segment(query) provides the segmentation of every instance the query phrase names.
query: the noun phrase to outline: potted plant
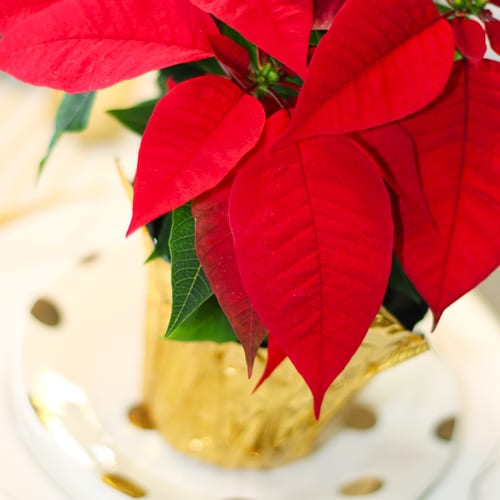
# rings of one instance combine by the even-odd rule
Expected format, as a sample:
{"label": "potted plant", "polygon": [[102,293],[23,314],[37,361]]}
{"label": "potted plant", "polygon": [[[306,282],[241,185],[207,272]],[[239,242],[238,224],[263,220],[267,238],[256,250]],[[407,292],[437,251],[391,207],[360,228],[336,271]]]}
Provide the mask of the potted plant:
{"label": "potted plant", "polygon": [[487,36],[493,49],[499,50],[499,24],[484,0],[451,0],[445,7],[430,0],[315,0],[190,0],[101,2],[97,0],[4,0],[0,8],[0,69],[28,83],[60,89],[68,93],[61,106],[53,143],[62,132],[83,127],[92,102],[93,92],[153,70],[159,70],[162,98],[112,113],[126,125],[143,134],[134,186],[133,214],[129,234],[147,224],[156,244],[152,256],[172,259],[172,311],[166,333],[188,339],[194,329],[185,326],[209,317],[226,318],[231,327],[222,330],[231,339],[234,333],[244,348],[249,374],[263,341],[270,352],[264,378],[287,357],[312,391],[315,415],[319,417],[324,395],[358,349],[391,287],[402,290],[411,300],[429,305],[436,324],[446,307],[475,286],[499,265],[500,237],[493,220],[498,219],[500,63],[485,58]]}

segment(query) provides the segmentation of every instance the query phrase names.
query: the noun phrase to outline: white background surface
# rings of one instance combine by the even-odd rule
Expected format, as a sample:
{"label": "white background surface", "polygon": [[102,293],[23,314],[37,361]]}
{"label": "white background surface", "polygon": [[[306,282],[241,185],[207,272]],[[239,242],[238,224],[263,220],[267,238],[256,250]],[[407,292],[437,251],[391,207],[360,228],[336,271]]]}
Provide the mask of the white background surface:
{"label": "white background surface", "polygon": [[[0,139],[0,299],[0,498],[20,500],[67,500],[42,471],[20,440],[18,424],[13,416],[9,392],[11,379],[9,375],[16,347],[26,322],[26,312],[37,296],[61,273],[80,257],[124,237],[130,211],[121,189],[115,169],[116,158],[129,172],[134,168],[138,143],[137,137],[112,127],[111,121],[103,123],[100,117],[94,125],[94,131],[102,126],[107,128],[103,142],[91,134],[81,138],[67,136],[57,146],[42,178],[37,183],[37,164],[45,153],[52,130],[53,116],[56,109],[56,98],[53,92],[24,86],[0,74],[1,130]],[[105,93],[98,106],[108,108],[126,106],[138,100],[152,95],[150,84],[142,82],[138,87],[126,85],[124,89],[110,94]],[[110,228],[110,218],[115,221]],[[102,213],[109,214],[103,220]]]}

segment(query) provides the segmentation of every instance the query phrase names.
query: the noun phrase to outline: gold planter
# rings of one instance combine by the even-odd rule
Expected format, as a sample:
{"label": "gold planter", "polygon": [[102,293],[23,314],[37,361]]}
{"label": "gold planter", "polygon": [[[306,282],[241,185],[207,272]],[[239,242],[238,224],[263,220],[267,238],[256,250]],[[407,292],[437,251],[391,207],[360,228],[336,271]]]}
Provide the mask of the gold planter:
{"label": "gold planter", "polygon": [[225,467],[266,468],[277,466],[301,457],[311,452],[328,437],[341,421],[341,412],[357,391],[378,372],[427,350],[427,343],[420,337],[408,332],[385,310],[380,311],[360,348],[347,366],[328,391],[324,401],[320,420],[316,421],[312,412],[312,398],[304,382],[288,361],[281,364],[267,381],[252,395],[252,391],[265,366],[266,350],[262,348],[258,353],[252,379],[248,380],[242,347],[236,343],[217,344],[210,342],[182,342],[159,339],[157,335],[163,331],[170,306],[170,291],[165,288],[169,275],[169,265],[158,260],[151,263],[144,380],[144,405],[154,425],[175,448],[193,457]]}

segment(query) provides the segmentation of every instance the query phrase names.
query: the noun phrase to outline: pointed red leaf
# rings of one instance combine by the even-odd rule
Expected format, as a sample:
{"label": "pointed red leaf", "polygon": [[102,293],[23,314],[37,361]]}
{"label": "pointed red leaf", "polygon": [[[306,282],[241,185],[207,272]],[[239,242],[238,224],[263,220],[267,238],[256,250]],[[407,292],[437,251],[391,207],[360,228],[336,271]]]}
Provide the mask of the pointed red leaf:
{"label": "pointed red leaf", "polygon": [[61,0],[2,0],[0,3],[0,33],[4,34],[9,29],[13,26],[34,14]]}
{"label": "pointed red leaf", "polygon": [[209,41],[215,56],[220,64],[228,70],[240,80],[238,81],[244,81],[248,73],[250,61],[249,55],[243,46],[240,45],[230,38],[221,34],[211,34],[209,37]]}
{"label": "pointed red leaf", "polygon": [[194,200],[192,206],[192,212],[195,219],[195,245],[198,258],[222,309],[227,317],[244,349],[250,377],[254,362],[257,351],[267,334],[267,330],[258,318],[243,287],[236,261],[233,239],[229,224],[228,209],[229,195],[233,180],[231,176],[217,186]]}
{"label": "pointed red leaf", "polygon": [[303,77],[305,72],[309,40],[313,17],[313,0],[192,0],[193,4],[216,17],[233,28],[253,43],[295,71]]}
{"label": "pointed red leaf", "polygon": [[288,141],[325,134],[336,134],[378,126],[403,117],[420,109],[437,97],[444,88],[452,66],[454,50],[453,34],[449,23],[441,18],[432,0],[380,0],[368,2],[364,0],[349,0],[336,15],[330,29],[320,42],[312,59],[304,86],[298,100],[292,123],[292,132],[288,134]]}
{"label": "pointed red leaf", "polygon": [[325,30],[329,28],[332,22],[333,18],[337,13],[346,1],[347,0],[315,0],[315,4],[314,21],[313,28],[317,30]]}
{"label": "pointed red leaf", "polygon": [[484,24],[486,28],[491,47],[498,54],[500,54],[500,21],[496,20],[497,19],[493,19]]}
{"label": "pointed red leaf", "polygon": [[480,23],[474,20],[461,17],[457,17],[452,20],[452,24],[457,48],[464,57],[474,63],[476,63],[483,58],[486,51],[486,34],[484,29]]}
{"label": "pointed red leaf", "polygon": [[274,335],[269,335],[268,338],[267,356],[266,365],[264,370],[261,376],[254,389],[254,392],[266,381],[275,370],[287,357],[284,351],[277,341]]}
{"label": "pointed red leaf", "polygon": [[183,204],[217,185],[249,150],[257,143],[264,125],[265,115],[261,103],[252,96],[244,93],[232,82],[220,76],[206,75],[179,83],[159,102],[153,113],[143,136],[139,153],[137,173],[134,184],[133,216],[128,233]]}
{"label": "pointed red leaf", "polygon": [[424,217],[428,217],[429,223],[433,223],[431,214],[423,188],[419,173],[416,156],[416,148],[410,135],[399,124],[392,124],[372,129],[355,134],[354,138],[375,158],[387,183],[400,198],[411,200],[414,208]]}
{"label": "pointed red leaf", "polygon": [[315,400],[315,411],[318,416],[324,393],[352,356],[361,342],[383,299],[391,264],[392,242],[392,227],[389,197],[374,160],[346,136],[317,138],[270,152],[270,146],[289,124],[286,112],[279,112],[269,119],[264,143],[259,152],[249,156],[237,172],[231,193],[229,214],[242,281],[256,311],[309,385]]}
{"label": "pointed red leaf", "polygon": [[213,55],[205,33],[217,31],[212,20],[187,0],[172,0],[164,3],[153,0],[122,0],[118,2],[108,2],[100,0],[60,0],[25,20],[8,31],[0,43],[0,69],[28,83],[58,88],[70,92],[83,92],[103,88],[123,80],[132,78],[151,70],[208,57]]}
{"label": "pointed red leaf", "polygon": [[430,107],[403,122],[404,128],[411,134],[417,147],[419,167],[424,189],[436,226],[421,218],[410,200],[404,200],[400,207],[401,228],[396,235],[396,252],[408,276],[432,309],[437,322],[445,308],[484,279],[500,262],[500,232],[497,227],[500,216],[500,84],[500,63],[482,60],[476,68],[463,61],[456,63],[448,86],[443,96]]}

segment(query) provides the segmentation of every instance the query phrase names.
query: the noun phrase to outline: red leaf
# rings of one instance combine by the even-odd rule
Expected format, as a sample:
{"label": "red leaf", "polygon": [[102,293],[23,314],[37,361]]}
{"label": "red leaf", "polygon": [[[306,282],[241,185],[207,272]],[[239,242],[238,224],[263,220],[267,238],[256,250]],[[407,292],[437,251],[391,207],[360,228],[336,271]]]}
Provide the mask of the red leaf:
{"label": "red leaf", "polygon": [[288,141],[325,134],[336,134],[378,126],[403,117],[423,107],[437,97],[444,88],[452,66],[454,50],[453,34],[448,22],[441,18],[432,0],[381,0],[368,2],[364,0],[349,0],[335,17],[330,29],[320,42],[311,61],[307,78],[298,100]]}
{"label": "red leaf", "polygon": [[245,49],[230,38],[221,34],[213,34],[209,36],[209,41],[215,56],[220,64],[240,81],[244,81],[248,73],[250,61],[249,55]]}
{"label": "red leaf", "polygon": [[133,215],[128,234],[145,224],[187,202],[218,184],[238,162],[258,141],[265,121],[264,111],[259,101],[252,96],[243,93],[235,84],[220,76],[207,75],[181,82],[158,103],[144,133],[139,153],[138,166],[134,187]]}
{"label": "red leaf", "polygon": [[279,112],[269,119],[264,143],[257,153],[248,156],[237,172],[230,198],[230,220],[241,277],[246,290],[260,318],[277,340],[310,387],[315,400],[315,412],[318,416],[325,391],[356,351],[382,302],[391,265],[392,241],[392,227],[389,198],[375,162],[346,136],[317,138],[270,152],[269,147],[288,125],[286,112]]}
{"label": "red leaf", "polygon": [[461,17],[457,17],[452,20],[452,24],[457,48],[464,57],[474,63],[476,63],[482,59],[486,51],[486,34],[484,29],[481,24],[474,20]]}
{"label": "red leaf", "polygon": [[118,2],[107,2],[100,0],[60,0],[13,27],[0,42],[0,69],[28,83],[58,88],[70,92],[82,92],[103,88],[125,79],[129,79],[151,70],[208,57],[213,55],[205,33],[217,31],[212,20],[186,0],[172,0],[164,3],[153,0],[122,0]]}
{"label": "red leaf", "polygon": [[391,124],[385,126],[368,130],[354,135],[355,139],[376,159],[382,174],[387,183],[399,198],[411,200],[414,208],[423,218],[428,217],[428,222],[432,224],[432,217],[423,188],[417,164],[416,149],[411,136],[400,126],[396,124]]}
{"label": "red leaf", "polygon": [[192,0],[193,4],[205,11],[210,13],[233,28],[253,43],[295,71],[301,76],[305,74],[309,40],[312,25],[313,7],[313,0]]}
{"label": "red leaf", "polygon": [[277,341],[273,335],[269,335],[268,338],[267,356],[266,365],[264,370],[261,376],[254,389],[254,392],[267,380],[274,371],[287,357],[284,351]]}
{"label": "red leaf", "polygon": [[0,4],[0,33],[4,33],[16,24],[51,5],[56,3],[61,0],[2,0]]}
{"label": "red leaf", "polygon": [[403,126],[412,136],[417,148],[420,172],[425,192],[436,226],[421,218],[410,200],[404,200],[400,207],[401,229],[396,236],[396,252],[408,276],[432,309],[437,322],[445,308],[484,279],[500,263],[500,232],[497,227],[500,216],[500,189],[499,185],[500,163],[500,63],[482,60],[476,69],[463,61],[456,63],[448,86],[443,96],[430,107],[403,122]]}
{"label": "red leaf", "polygon": [[493,19],[485,23],[485,25],[488,36],[492,49],[498,54],[500,54],[500,21],[496,20],[497,19]]}
{"label": "red leaf", "polygon": [[192,212],[195,219],[195,244],[198,258],[222,309],[227,317],[245,351],[249,378],[251,375],[256,353],[267,334],[267,330],[259,320],[243,287],[237,265],[231,231],[229,224],[228,209],[229,195],[233,179],[231,175],[217,186],[194,200],[192,206]]}
{"label": "red leaf", "polygon": [[332,22],[333,18],[337,13],[346,1],[347,0],[315,0],[315,9],[314,18],[313,29],[320,30],[325,30],[329,28]]}

